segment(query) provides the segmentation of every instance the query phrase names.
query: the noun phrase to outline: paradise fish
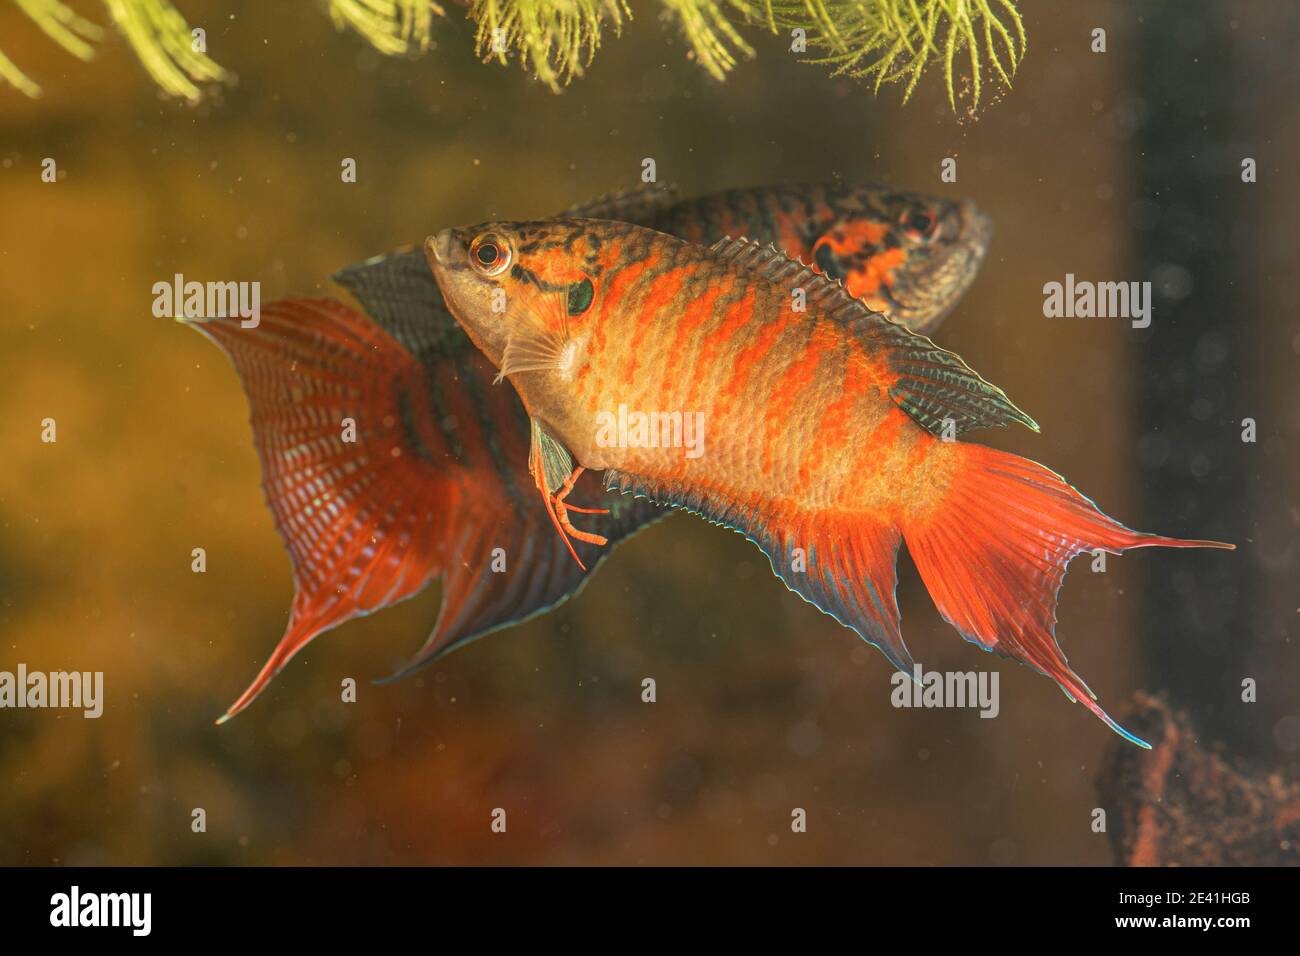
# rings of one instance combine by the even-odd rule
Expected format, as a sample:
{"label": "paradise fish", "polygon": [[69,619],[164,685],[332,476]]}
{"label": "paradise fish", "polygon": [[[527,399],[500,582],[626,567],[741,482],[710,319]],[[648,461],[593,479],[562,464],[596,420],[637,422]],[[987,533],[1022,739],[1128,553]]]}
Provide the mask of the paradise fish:
{"label": "paradise fish", "polygon": [[[429,262],[450,309],[479,349],[514,386],[531,418],[533,479],[562,534],[590,543],[602,536],[575,529],[567,513],[567,492],[585,469],[605,472],[606,487],[690,510],[742,533],[768,555],[774,571],[791,589],[880,649],[899,670],[913,674],[913,661],[901,634],[895,596],[897,551],[904,540],[939,612],[969,641],[1035,667],[1124,738],[1147,747],[1108,716],[1062,655],[1054,634],[1057,593],[1070,559],[1095,548],[1114,553],[1147,546],[1232,548],[1220,542],[1177,539],[1134,532],[1103,514],[1060,476],[1034,462],[986,447],[947,439],[979,427],[1036,423],[956,356],[854,299],[843,288],[768,246],[727,238],[708,248],[624,223],[571,219],[526,223],[497,222],[439,233],[425,242]],[[610,442],[607,410],[623,407],[704,415],[708,454],[693,456],[662,442]]]}
{"label": "paradise fish", "polygon": [[[443,599],[435,628],[416,656],[389,680],[403,676],[477,637],[545,611],[578,591],[608,550],[579,542],[575,549],[549,531],[546,503],[535,495],[525,461],[531,438],[529,419],[511,389],[490,389],[497,371],[471,344],[444,304],[422,250],[379,257],[340,271],[334,278],[361,302],[368,316],[333,300],[290,300],[265,306],[257,329],[219,318],[193,322],[230,356],[248,394],[264,492],[294,566],[295,596],[284,636],[255,679],[222,719],[245,708],[297,651],[322,631],[412,596],[441,576]],[[778,241],[848,282],[878,307],[900,309],[918,328],[936,325],[971,283],[990,239],[989,222],[971,205],[873,187],[808,186],[738,190],[683,202],[665,187],[641,188],[576,207],[574,211],[644,223],[699,239],[720,237],[723,227]],[[580,478],[569,500],[610,511],[602,521],[602,538],[613,545],[666,512],[652,503],[605,493],[597,477]]]}

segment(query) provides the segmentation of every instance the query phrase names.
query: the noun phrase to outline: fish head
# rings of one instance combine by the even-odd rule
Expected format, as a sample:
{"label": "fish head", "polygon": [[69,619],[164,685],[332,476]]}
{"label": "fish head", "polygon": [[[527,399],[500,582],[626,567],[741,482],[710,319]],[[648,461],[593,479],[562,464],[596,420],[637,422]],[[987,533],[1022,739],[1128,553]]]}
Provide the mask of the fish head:
{"label": "fish head", "polygon": [[426,239],[424,249],[430,267],[448,308],[471,340],[493,363],[499,367],[514,324],[518,323],[523,312],[516,309],[512,315],[507,307],[514,282],[511,269],[517,264],[518,240],[511,223],[486,223],[470,228],[447,228]]}
{"label": "fish head", "polygon": [[593,273],[599,275],[598,239],[593,242],[592,222],[559,219],[540,222],[490,222],[462,229],[445,229],[425,241],[425,252],[435,278],[452,313],[478,347],[500,368],[509,341],[567,334],[569,321],[578,319],[590,304]]}
{"label": "fish head", "polygon": [[573,380],[587,357],[585,342],[600,301],[600,280],[616,251],[609,230],[632,228],[622,224],[576,219],[557,219],[538,222],[490,222],[463,229],[445,229],[426,240],[425,250],[432,271],[450,311],[473,342],[500,371],[499,380],[509,376],[530,414],[546,416],[545,410],[566,402],[572,391]]}
{"label": "fish head", "polygon": [[811,254],[815,266],[828,277],[841,280],[849,292],[875,310],[885,312],[915,331],[926,331],[940,323],[975,279],[993,233],[990,220],[970,201],[953,201],[931,196],[867,187],[861,199],[861,211],[841,215],[838,224],[815,241]]}

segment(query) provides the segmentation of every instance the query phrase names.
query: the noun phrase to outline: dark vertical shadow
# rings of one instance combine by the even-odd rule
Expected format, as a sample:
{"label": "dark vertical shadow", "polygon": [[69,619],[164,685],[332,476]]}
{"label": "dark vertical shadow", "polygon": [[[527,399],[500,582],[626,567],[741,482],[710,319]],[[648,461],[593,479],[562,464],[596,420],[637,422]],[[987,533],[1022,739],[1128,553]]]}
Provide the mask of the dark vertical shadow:
{"label": "dark vertical shadow", "polygon": [[1146,531],[1235,542],[1240,551],[1167,552],[1142,559],[1145,579],[1140,626],[1148,682],[1188,710],[1202,730],[1244,749],[1261,745],[1246,735],[1240,687],[1256,626],[1256,602],[1248,540],[1252,535],[1254,460],[1241,440],[1242,420],[1260,409],[1253,367],[1261,319],[1255,276],[1261,235],[1255,189],[1241,181],[1241,158],[1254,155],[1242,110],[1241,34],[1229,27],[1232,6],[1203,0],[1142,5],[1134,64],[1141,120],[1132,143],[1136,200],[1134,210],[1134,277],[1153,281],[1154,307],[1150,328],[1135,331],[1136,417]]}

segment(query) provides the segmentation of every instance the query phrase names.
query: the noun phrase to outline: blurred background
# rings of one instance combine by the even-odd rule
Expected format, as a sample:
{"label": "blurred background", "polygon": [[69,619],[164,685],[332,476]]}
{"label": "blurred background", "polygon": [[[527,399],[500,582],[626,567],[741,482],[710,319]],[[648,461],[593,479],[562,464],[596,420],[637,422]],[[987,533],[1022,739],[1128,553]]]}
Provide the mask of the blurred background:
{"label": "blurred background", "polygon": [[[735,186],[842,178],[975,199],[996,223],[991,253],[977,282],[936,338],[1005,390],[1043,426],[974,437],[1049,464],[1130,527],[1237,542],[1237,553],[1142,551],[1109,560],[1105,574],[1078,560],[1061,595],[1058,635],[1071,662],[1120,721],[1135,690],[1161,691],[1190,713],[1204,740],[1253,767],[1293,771],[1300,756],[1300,662],[1296,649],[1300,555],[1296,158],[1300,153],[1300,14],[1292,3],[1022,3],[1030,48],[1013,88],[974,122],[956,123],[934,73],[908,104],[791,59],[786,41],[750,31],[759,55],[719,84],[688,60],[676,27],[647,5],[617,40],[610,34],[587,75],[557,97],[514,68],[479,65],[460,9],[437,26],[438,47],[419,61],[385,59],[307,4],[188,0],[179,6],[239,81],[197,109],[163,100],[120,40],[85,65],[58,50],[9,4],[0,4],[2,47],[45,85],[40,101],[0,87],[0,669],[105,671],[104,717],[46,710],[0,711],[0,863],[9,864],[1108,864],[1110,844],[1090,828],[1099,764],[1118,738],[1030,669],[980,653],[940,620],[905,557],[899,591],[907,642],[926,669],[1000,671],[1001,716],[983,721],[974,710],[895,711],[884,657],[784,588],[743,538],[679,514],[624,544],[577,599],[548,615],[472,644],[409,681],[371,686],[419,647],[437,615],[438,590],[322,636],[298,656],[249,711],[219,729],[212,722],[247,684],[282,634],[291,595],[290,568],[263,502],[244,398],[230,363],[196,333],[151,313],[153,283],[172,277],[260,279],[263,299],[333,293],[331,271],[452,224],[536,216],[635,182],[644,156],[689,195]],[[1154,322],[1043,318],[1043,285],[1070,272],[1082,279],[1155,282]],[[342,678],[358,679],[359,701],[339,703]],[[940,183],[942,158],[958,159],[958,182]],[[508,833],[489,832],[494,807],[508,809]],[[64,177],[42,184],[43,158],[55,157]],[[340,183],[342,158],[357,159],[358,183]],[[640,703],[642,678],[657,679],[658,703]],[[1258,183],[1241,183],[1241,158],[1257,159]],[[808,811],[807,834],[790,833],[793,807]],[[193,547],[208,551],[207,574],[190,572]],[[1242,679],[1258,681],[1258,703],[1241,703]],[[1089,51],[1093,28],[1107,29],[1107,53]],[[45,417],[57,419],[57,444],[39,441]],[[190,831],[194,807],[207,810],[207,833]],[[1242,443],[1242,419],[1257,421],[1258,441]]]}

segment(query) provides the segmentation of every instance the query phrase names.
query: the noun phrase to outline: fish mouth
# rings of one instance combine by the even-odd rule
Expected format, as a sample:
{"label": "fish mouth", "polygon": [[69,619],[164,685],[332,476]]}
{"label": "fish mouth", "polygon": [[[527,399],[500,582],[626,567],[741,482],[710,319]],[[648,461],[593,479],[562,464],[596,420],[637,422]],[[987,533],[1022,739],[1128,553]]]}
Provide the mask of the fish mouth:
{"label": "fish mouth", "polygon": [[456,261],[457,252],[463,252],[465,246],[458,230],[450,228],[445,228],[433,236],[428,237],[425,241],[424,248],[426,256],[430,264],[435,270],[439,267],[446,268],[455,268],[465,263]]}

